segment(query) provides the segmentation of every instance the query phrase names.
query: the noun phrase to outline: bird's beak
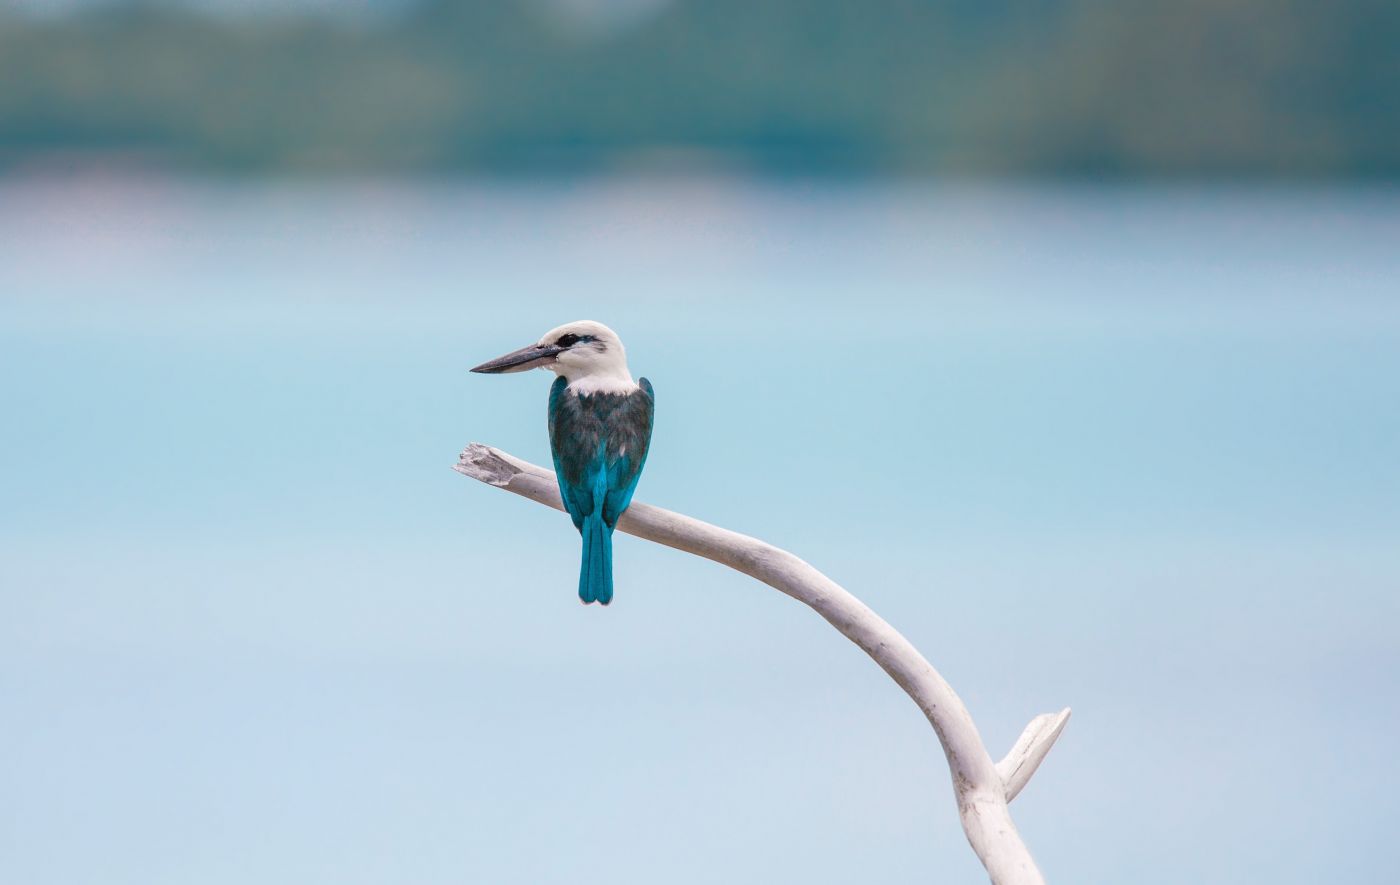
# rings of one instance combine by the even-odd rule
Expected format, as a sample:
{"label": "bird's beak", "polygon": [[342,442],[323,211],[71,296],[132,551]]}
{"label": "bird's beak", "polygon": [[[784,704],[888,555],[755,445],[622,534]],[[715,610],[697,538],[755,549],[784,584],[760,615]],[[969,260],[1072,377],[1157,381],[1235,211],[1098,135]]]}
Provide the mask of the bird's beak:
{"label": "bird's beak", "polygon": [[548,364],[564,349],[554,345],[533,344],[472,368],[470,372],[490,374],[510,373],[523,371]]}

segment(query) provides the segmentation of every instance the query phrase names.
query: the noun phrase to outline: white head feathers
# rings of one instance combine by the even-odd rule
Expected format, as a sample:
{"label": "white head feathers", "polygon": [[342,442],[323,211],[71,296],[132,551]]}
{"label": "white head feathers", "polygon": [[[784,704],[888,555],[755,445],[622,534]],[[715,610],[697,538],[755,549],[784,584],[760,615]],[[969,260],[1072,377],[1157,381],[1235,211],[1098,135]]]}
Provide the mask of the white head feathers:
{"label": "white head feathers", "polygon": [[539,345],[561,347],[555,359],[544,366],[567,380],[570,391],[580,395],[602,392],[625,393],[638,388],[628,369],[624,347],[616,333],[605,325],[594,321],[585,320],[565,324],[549,331],[539,340]]}

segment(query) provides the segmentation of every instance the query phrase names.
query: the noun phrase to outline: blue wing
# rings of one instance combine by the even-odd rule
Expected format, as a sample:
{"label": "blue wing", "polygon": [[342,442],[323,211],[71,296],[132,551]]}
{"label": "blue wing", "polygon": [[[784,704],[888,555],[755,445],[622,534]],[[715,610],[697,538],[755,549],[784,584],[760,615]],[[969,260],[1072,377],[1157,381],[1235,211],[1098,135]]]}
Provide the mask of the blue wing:
{"label": "blue wing", "polygon": [[603,515],[606,522],[612,527],[629,506],[646,462],[654,416],[654,391],[648,379],[642,377],[639,381],[640,394],[633,394],[639,401],[635,411],[644,414],[644,430],[629,435],[627,441],[619,447],[620,451],[608,451],[607,456],[607,493],[604,500]]}

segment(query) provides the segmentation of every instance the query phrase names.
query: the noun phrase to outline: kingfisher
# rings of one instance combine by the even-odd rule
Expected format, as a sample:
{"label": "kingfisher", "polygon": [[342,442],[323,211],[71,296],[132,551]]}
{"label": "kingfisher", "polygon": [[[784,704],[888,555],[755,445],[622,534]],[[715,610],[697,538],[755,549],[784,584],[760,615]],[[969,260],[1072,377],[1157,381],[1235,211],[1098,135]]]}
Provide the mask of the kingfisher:
{"label": "kingfisher", "polygon": [[550,330],[538,342],[477,366],[470,371],[495,375],[544,367],[558,376],[551,386],[548,404],[548,428],[552,457],[563,503],[583,541],[578,591],[582,603],[608,605],[613,598],[612,535],[618,520],[630,504],[648,454],[653,425],[654,391],[648,379],[632,380],[622,343],[615,331],[595,321],[577,321]]}

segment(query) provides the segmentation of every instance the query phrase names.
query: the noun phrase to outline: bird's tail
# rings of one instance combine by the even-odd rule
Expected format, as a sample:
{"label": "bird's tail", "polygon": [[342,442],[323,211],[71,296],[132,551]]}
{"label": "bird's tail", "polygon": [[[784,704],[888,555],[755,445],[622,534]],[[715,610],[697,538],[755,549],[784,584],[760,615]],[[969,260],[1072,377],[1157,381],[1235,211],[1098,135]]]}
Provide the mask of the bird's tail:
{"label": "bird's tail", "polygon": [[584,519],[581,529],[582,537],[582,557],[579,584],[579,596],[584,603],[598,602],[603,605],[610,604],[613,595],[612,560],[612,528],[605,523],[600,514],[594,514]]}

